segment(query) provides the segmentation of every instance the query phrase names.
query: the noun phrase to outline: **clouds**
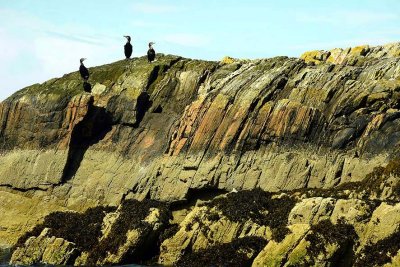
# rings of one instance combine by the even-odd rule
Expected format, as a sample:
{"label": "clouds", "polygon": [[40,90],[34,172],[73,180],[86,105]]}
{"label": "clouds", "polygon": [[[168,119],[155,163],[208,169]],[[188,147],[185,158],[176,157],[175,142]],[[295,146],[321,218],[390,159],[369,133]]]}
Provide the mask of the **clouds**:
{"label": "clouds", "polygon": [[83,43],[91,45],[101,45],[102,43],[100,39],[89,36],[82,34],[77,34],[79,35],[74,34],[70,34],[63,32],[52,30],[43,30],[41,32],[50,37],[56,38],[69,41],[73,41],[81,43]]}
{"label": "clouds", "polygon": [[315,14],[313,13],[300,13],[295,15],[295,19],[300,22],[311,23],[320,23],[325,24],[338,25],[342,24],[355,26],[356,25],[363,25],[377,23],[381,23],[385,21],[391,21],[400,19],[400,17],[397,13],[385,12],[378,12],[361,10],[353,11],[335,11],[328,13]]}
{"label": "clouds", "polygon": [[208,36],[201,34],[181,33],[177,33],[179,34],[170,34],[163,36],[163,39],[167,42],[174,44],[190,47],[200,47],[209,45],[212,39]]}
{"label": "clouds", "polygon": [[3,62],[0,66],[2,65],[3,66],[7,64],[11,61],[16,58],[19,53],[20,50],[22,50],[24,45],[20,43],[18,39],[10,34],[10,33],[4,30],[0,29],[0,40],[2,40],[0,43],[0,51],[2,51],[0,54],[0,62]]}
{"label": "clouds", "polygon": [[400,1],[390,0],[366,0],[361,4],[356,1],[339,0],[332,2],[310,0],[301,2],[292,0],[270,2],[261,0],[237,1],[219,0],[195,0],[191,1],[177,0],[120,0],[112,2],[104,1],[80,1],[76,0],[64,1],[42,0],[32,5],[29,0],[2,1],[0,11],[0,81],[0,100],[22,87],[75,71],[79,65],[79,58],[88,57],[87,67],[109,63],[123,58],[124,35],[131,35],[133,39],[133,56],[145,55],[149,41],[156,42],[155,50],[160,53],[169,53],[187,57],[211,60],[217,60],[228,54],[234,57],[255,58],[283,55],[296,56],[307,50],[350,46],[362,44],[381,44],[400,40],[399,24],[400,16],[396,11],[400,9]]}
{"label": "clouds", "polygon": [[147,1],[146,2],[136,3],[132,5],[134,11],[137,12],[149,14],[160,14],[171,13],[179,11],[181,11],[181,8],[175,5],[169,4],[162,4],[153,2],[151,3]]}
{"label": "clouds", "polygon": [[88,58],[87,65],[91,66],[103,64],[107,61],[103,60],[107,57],[107,52],[111,49],[115,49],[115,45],[101,46],[93,44],[72,39],[68,39],[53,37],[42,37],[36,39],[33,44],[34,52],[43,71],[49,77],[59,76],[77,70],[79,66],[79,58],[83,57]]}
{"label": "clouds", "polygon": [[302,11],[294,14],[294,21],[303,26],[311,29],[316,33],[309,36],[308,40],[304,40],[289,45],[288,50],[297,51],[297,55],[301,54],[302,52],[317,49],[327,50],[339,47],[343,48],[361,45],[380,45],[396,41],[396,35],[400,38],[400,32],[394,25],[400,24],[400,15],[390,10],[376,10],[363,8],[355,10],[347,9],[337,9],[330,12],[318,12],[314,13]]}
{"label": "clouds", "polygon": [[362,45],[370,45],[372,46],[377,45],[381,45],[389,43],[394,41],[392,39],[383,37],[381,38],[371,38],[367,37],[365,38],[353,38],[322,42],[306,42],[299,44],[291,45],[287,46],[287,49],[300,52],[296,55],[298,56],[305,51],[318,50],[330,50],[334,48],[345,48],[357,46]]}
{"label": "clouds", "polygon": [[136,19],[130,22],[130,25],[135,28],[144,28],[149,29],[153,28],[162,29],[173,29],[174,27],[175,26],[171,23],[165,22],[154,22],[151,18],[147,18],[147,20],[143,19]]}
{"label": "clouds", "polygon": [[0,52],[0,79],[2,82],[0,85],[0,101],[9,96],[12,92],[16,90],[34,83],[43,82],[54,77],[59,77],[66,73],[69,73],[77,70],[79,66],[79,58],[84,57],[88,58],[87,66],[91,66],[104,64],[108,62],[116,60],[123,56],[121,44],[123,37],[111,36],[106,33],[101,32],[97,29],[90,26],[80,27],[76,24],[54,24],[50,22],[23,12],[7,9],[0,9],[0,23],[5,26],[0,30]]}
{"label": "clouds", "polygon": [[[4,22],[2,24],[2,28],[5,29],[16,29],[14,30],[20,29],[20,31],[26,28],[33,30],[37,29],[41,29],[44,25],[45,24],[43,20],[24,11],[19,11],[8,8],[0,8],[0,22]],[[9,23],[4,23],[7,22]]]}

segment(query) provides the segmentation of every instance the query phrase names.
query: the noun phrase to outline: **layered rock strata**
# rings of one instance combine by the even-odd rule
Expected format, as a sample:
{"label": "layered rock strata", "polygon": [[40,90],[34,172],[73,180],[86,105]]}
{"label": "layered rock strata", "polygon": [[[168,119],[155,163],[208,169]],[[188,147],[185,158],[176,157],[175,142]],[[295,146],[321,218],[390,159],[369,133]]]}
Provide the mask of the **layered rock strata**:
{"label": "layered rock strata", "polygon": [[[187,264],[191,253],[206,253],[209,248],[220,249],[241,255],[238,261],[255,266],[298,266],[343,264],[335,260],[344,258],[354,266],[368,260],[378,246],[387,250],[378,265],[395,260],[397,252],[384,245],[395,242],[400,218],[397,214],[399,170],[397,164],[400,122],[400,43],[382,46],[307,52],[300,58],[277,57],[269,59],[214,62],[187,59],[169,55],[158,55],[158,61],[148,64],[144,58],[118,62],[90,69],[92,92],[84,94],[78,72],[22,89],[0,104],[0,213],[0,246],[17,245],[12,262],[30,264],[22,259],[32,250],[39,251],[35,261],[56,264],[106,264],[123,262],[148,256],[133,253],[148,236],[156,248],[151,260],[166,264]],[[119,244],[119,249],[98,257],[95,262],[88,262],[90,250],[59,233],[57,226],[47,227],[23,237],[26,232],[43,225],[58,212],[84,212],[93,207],[103,207],[104,218],[112,218],[128,199],[170,203],[168,211],[149,211],[141,220],[149,219],[149,227],[129,226],[124,230],[129,244]],[[264,195],[250,191],[261,197],[253,213],[260,215],[242,220],[230,215],[228,204],[221,204],[225,198],[234,203],[231,195],[220,197],[228,192],[257,189],[270,193]],[[161,236],[169,229],[176,229],[174,233],[157,245],[153,236]],[[49,259],[44,252],[55,248],[66,253]],[[286,211],[271,224],[267,214],[281,214],[274,204]],[[200,204],[199,199],[211,200]],[[118,210],[109,211],[106,205]],[[45,246],[38,249],[36,243]]]}

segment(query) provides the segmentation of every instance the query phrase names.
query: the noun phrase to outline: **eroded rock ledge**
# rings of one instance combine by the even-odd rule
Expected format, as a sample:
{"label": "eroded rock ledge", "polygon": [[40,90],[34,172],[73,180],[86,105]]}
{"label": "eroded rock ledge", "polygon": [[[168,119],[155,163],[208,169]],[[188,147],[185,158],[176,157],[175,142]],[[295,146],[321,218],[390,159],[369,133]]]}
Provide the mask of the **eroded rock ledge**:
{"label": "eroded rock ledge", "polygon": [[[390,163],[388,168],[376,169],[367,179],[366,183],[374,186],[370,187],[360,183],[348,183],[336,189],[300,190],[276,193],[270,193],[257,189],[221,194],[209,200],[198,198],[195,204],[185,203],[167,204],[151,200],[125,200],[117,207],[98,207],[89,209],[84,213],[58,212],[48,215],[43,222],[19,239],[13,250],[11,263],[19,265],[46,264],[100,265],[132,263],[173,266],[322,266],[395,266],[399,263],[398,259],[400,228],[400,206],[397,188],[399,187],[400,161]],[[392,185],[386,182],[388,177],[396,180]]]}
{"label": "eroded rock ledge", "polygon": [[[348,266],[342,260],[358,267],[373,260],[378,265],[396,261],[397,247],[389,245],[398,242],[398,165],[400,116],[400,43],[376,47],[365,46],[344,50],[306,52],[300,59],[283,57],[257,60],[226,60],[222,62],[208,62],[161,54],[153,65],[142,58],[91,68],[92,94],[84,93],[78,73],[74,73],[23,89],[0,103],[0,213],[0,247],[9,247],[16,244],[12,262],[28,264],[38,263],[87,265],[136,262],[169,264],[183,266],[193,263],[192,257],[259,266],[337,265]],[[88,226],[80,229],[92,237],[92,244],[78,239],[86,234],[75,235],[73,220],[86,221]],[[121,237],[112,242],[106,237],[117,228]],[[141,210],[136,222],[127,219],[134,210]],[[247,203],[237,215],[234,208]],[[60,218],[70,218],[72,224],[65,222]],[[94,246],[100,254],[93,255]]]}

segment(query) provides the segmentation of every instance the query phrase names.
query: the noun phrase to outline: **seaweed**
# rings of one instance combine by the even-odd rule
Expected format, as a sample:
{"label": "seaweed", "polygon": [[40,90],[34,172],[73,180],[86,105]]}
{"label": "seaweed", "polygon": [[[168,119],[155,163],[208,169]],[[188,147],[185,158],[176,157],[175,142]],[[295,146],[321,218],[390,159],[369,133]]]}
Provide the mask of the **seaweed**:
{"label": "seaweed", "polygon": [[320,254],[326,254],[326,249],[328,244],[336,244],[338,248],[328,260],[332,263],[332,266],[352,266],[354,258],[354,247],[357,243],[358,237],[353,226],[340,221],[336,224],[332,224],[331,220],[323,220],[311,227],[311,233],[306,236],[305,238],[310,244],[308,248],[308,253],[310,257],[310,264],[313,265]]}
{"label": "seaweed", "polygon": [[284,237],[290,230],[286,227],[289,213],[296,203],[295,199],[285,194],[283,196],[274,198],[272,193],[264,191],[260,189],[255,189],[251,190],[245,190],[229,194],[225,197],[221,198],[217,198],[208,203],[202,204],[211,207],[215,207],[223,213],[229,220],[237,222],[245,222],[249,220],[260,225],[269,226],[272,230],[273,235],[272,238],[278,241],[282,240]]}
{"label": "seaweed", "polygon": [[182,256],[175,265],[181,267],[193,267],[216,266],[244,267],[251,266],[254,259],[267,243],[267,241],[260,237],[244,237],[242,238],[238,238],[229,243],[221,243],[195,252],[189,251]]}
{"label": "seaweed", "polygon": [[[104,259],[108,253],[117,253],[119,248],[126,242],[128,230],[137,229],[141,233],[145,233],[145,237],[138,246],[132,247],[126,252],[122,260],[127,263],[136,262],[140,263],[152,259],[159,254],[160,243],[159,234],[165,229],[161,228],[158,232],[154,232],[150,224],[144,221],[148,215],[151,208],[156,208],[160,209],[161,216],[164,216],[165,220],[170,219],[166,215],[170,214],[168,205],[164,203],[152,200],[137,201],[132,199],[123,201],[119,210],[119,216],[112,226],[109,234],[105,238],[101,239],[102,235],[102,227],[104,216],[108,213],[116,211],[116,207],[103,207],[101,206],[88,209],[85,213],[69,212],[54,212],[45,217],[44,222],[35,226],[32,230],[24,234],[17,242],[14,248],[21,247],[30,236],[38,236],[45,228],[49,228],[48,236],[55,236],[74,243],[79,251],[88,253],[87,262],[88,265],[96,265],[97,261]],[[168,231],[171,232],[173,228]]]}
{"label": "seaweed", "polygon": [[391,258],[395,256],[398,252],[400,248],[400,230],[399,230],[374,244],[366,245],[358,255],[354,265],[355,267],[362,266],[382,266],[387,263],[391,262]]}
{"label": "seaweed", "polygon": [[[169,214],[169,209],[168,204],[152,200],[146,200],[140,201],[132,199],[123,201],[119,210],[119,215],[112,227],[109,234],[97,244],[89,250],[88,263],[90,265],[95,265],[97,261],[105,258],[108,253],[114,254],[117,253],[119,248],[124,245],[127,239],[127,233],[129,230],[136,229],[141,232],[152,230],[150,224],[143,220],[149,215],[150,208],[156,208],[160,209],[160,214]],[[140,244],[140,246],[130,248],[123,258],[121,263],[128,263],[148,260],[160,251],[153,251],[159,249],[154,246],[158,239],[158,235],[154,236],[155,232],[151,235],[146,237],[145,244]]]}
{"label": "seaweed", "polygon": [[21,236],[20,236],[15,244],[12,249],[12,251],[13,251],[19,247],[25,246],[24,245],[24,244],[30,237],[35,236],[35,237],[39,236],[45,227],[44,228],[43,224],[38,224],[40,225],[36,225],[32,230],[26,232]]}
{"label": "seaweed", "polygon": [[100,207],[90,208],[83,213],[71,212],[59,212],[61,211],[54,212],[46,216],[43,223],[35,226],[32,230],[21,236],[14,247],[14,249],[22,246],[29,237],[34,236],[38,236],[46,228],[50,229],[48,235],[59,237],[76,244],[77,248],[82,251],[89,249],[95,245],[98,241],[98,239],[101,235],[101,228],[104,217],[106,213],[114,211],[116,207],[108,207],[98,206]]}
{"label": "seaweed", "polygon": [[396,158],[389,161],[389,162],[385,167],[379,166],[374,168],[371,173],[367,174],[363,180],[355,182],[348,182],[340,184],[338,186],[331,188],[306,188],[298,189],[288,192],[290,194],[300,193],[305,195],[307,198],[318,196],[323,197],[348,198],[353,193],[357,193],[361,199],[371,202],[371,197],[376,198],[381,197],[385,187],[391,187],[391,196],[385,196],[387,201],[396,201],[400,200],[400,178],[390,183],[388,181],[389,176],[400,177],[400,158]]}
{"label": "seaweed", "polygon": [[160,245],[166,240],[174,236],[178,231],[180,229],[179,224],[172,224],[168,226],[167,226],[161,234],[160,233],[159,239],[159,243]]}
{"label": "seaweed", "polygon": [[364,198],[368,199],[371,195],[375,194],[378,199],[381,195],[385,187],[389,186],[392,188],[392,192],[391,197],[398,198],[398,192],[400,192],[400,181],[396,180],[393,185],[386,182],[390,175],[391,176],[400,177],[400,158],[396,158],[390,161],[385,167],[379,166],[374,168],[372,172],[366,175],[366,177],[362,181],[342,184],[336,188],[342,190],[351,190],[360,193],[365,192]]}

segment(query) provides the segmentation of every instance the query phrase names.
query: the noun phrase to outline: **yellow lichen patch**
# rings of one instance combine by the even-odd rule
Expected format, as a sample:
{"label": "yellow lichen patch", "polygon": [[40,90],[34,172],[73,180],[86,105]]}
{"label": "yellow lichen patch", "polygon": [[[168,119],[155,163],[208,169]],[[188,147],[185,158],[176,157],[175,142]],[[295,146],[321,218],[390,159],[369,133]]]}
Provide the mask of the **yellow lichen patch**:
{"label": "yellow lichen patch", "polygon": [[225,56],[225,57],[221,59],[220,63],[223,64],[231,64],[235,62],[237,60],[233,58],[228,56]]}
{"label": "yellow lichen patch", "polygon": [[306,63],[310,63],[311,62],[316,64],[316,65],[320,64],[325,61],[328,55],[326,54],[330,52],[328,52],[320,50],[316,50],[312,51],[309,51],[302,54],[300,58],[304,60]]}
{"label": "yellow lichen patch", "polygon": [[376,92],[378,93],[373,93],[369,95],[368,95],[367,99],[367,103],[373,103],[377,101],[381,101],[390,97],[390,96],[389,92]]}
{"label": "yellow lichen patch", "polygon": [[388,51],[388,55],[392,56],[393,57],[399,57],[400,55],[400,44],[398,43],[393,43],[395,44],[390,44],[384,47],[387,47]]}
{"label": "yellow lichen patch", "polygon": [[[287,235],[281,242],[277,242],[272,240],[266,246],[259,254],[255,259],[252,266],[256,267],[267,266],[283,266],[282,262],[284,259],[288,259],[289,256],[296,248],[309,230],[309,225],[305,224],[295,224],[288,227],[291,231],[291,234]],[[290,258],[290,262],[301,262],[301,257],[305,253],[301,252],[302,248],[298,248],[295,252]],[[308,242],[304,241],[305,244],[301,244],[301,246],[305,245],[304,246],[308,245]]]}
{"label": "yellow lichen patch", "polygon": [[336,48],[331,50],[330,49],[330,54],[331,53],[327,60],[327,62],[335,64],[340,64],[343,59],[343,57],[348,53],[344,53],[345,50],[344,50],[340,48]]}
{"label": "yellow lichen patch", "polygon": [[361,45],[363,46],[358,46],[353,48],[350,50],[350,54],[354,56],[364,56],[369,52],[370,48],[368,45]]}
{"label": "yellow lichen patch", "polygon": [[287,258],[288,260],[288,266],[292,266],[305,265],[306,260],[308,256],[307,253],[308,252],[307,250],[310,243],[304,239],[302,239],[299,243],[292,251],[288,256]]}

